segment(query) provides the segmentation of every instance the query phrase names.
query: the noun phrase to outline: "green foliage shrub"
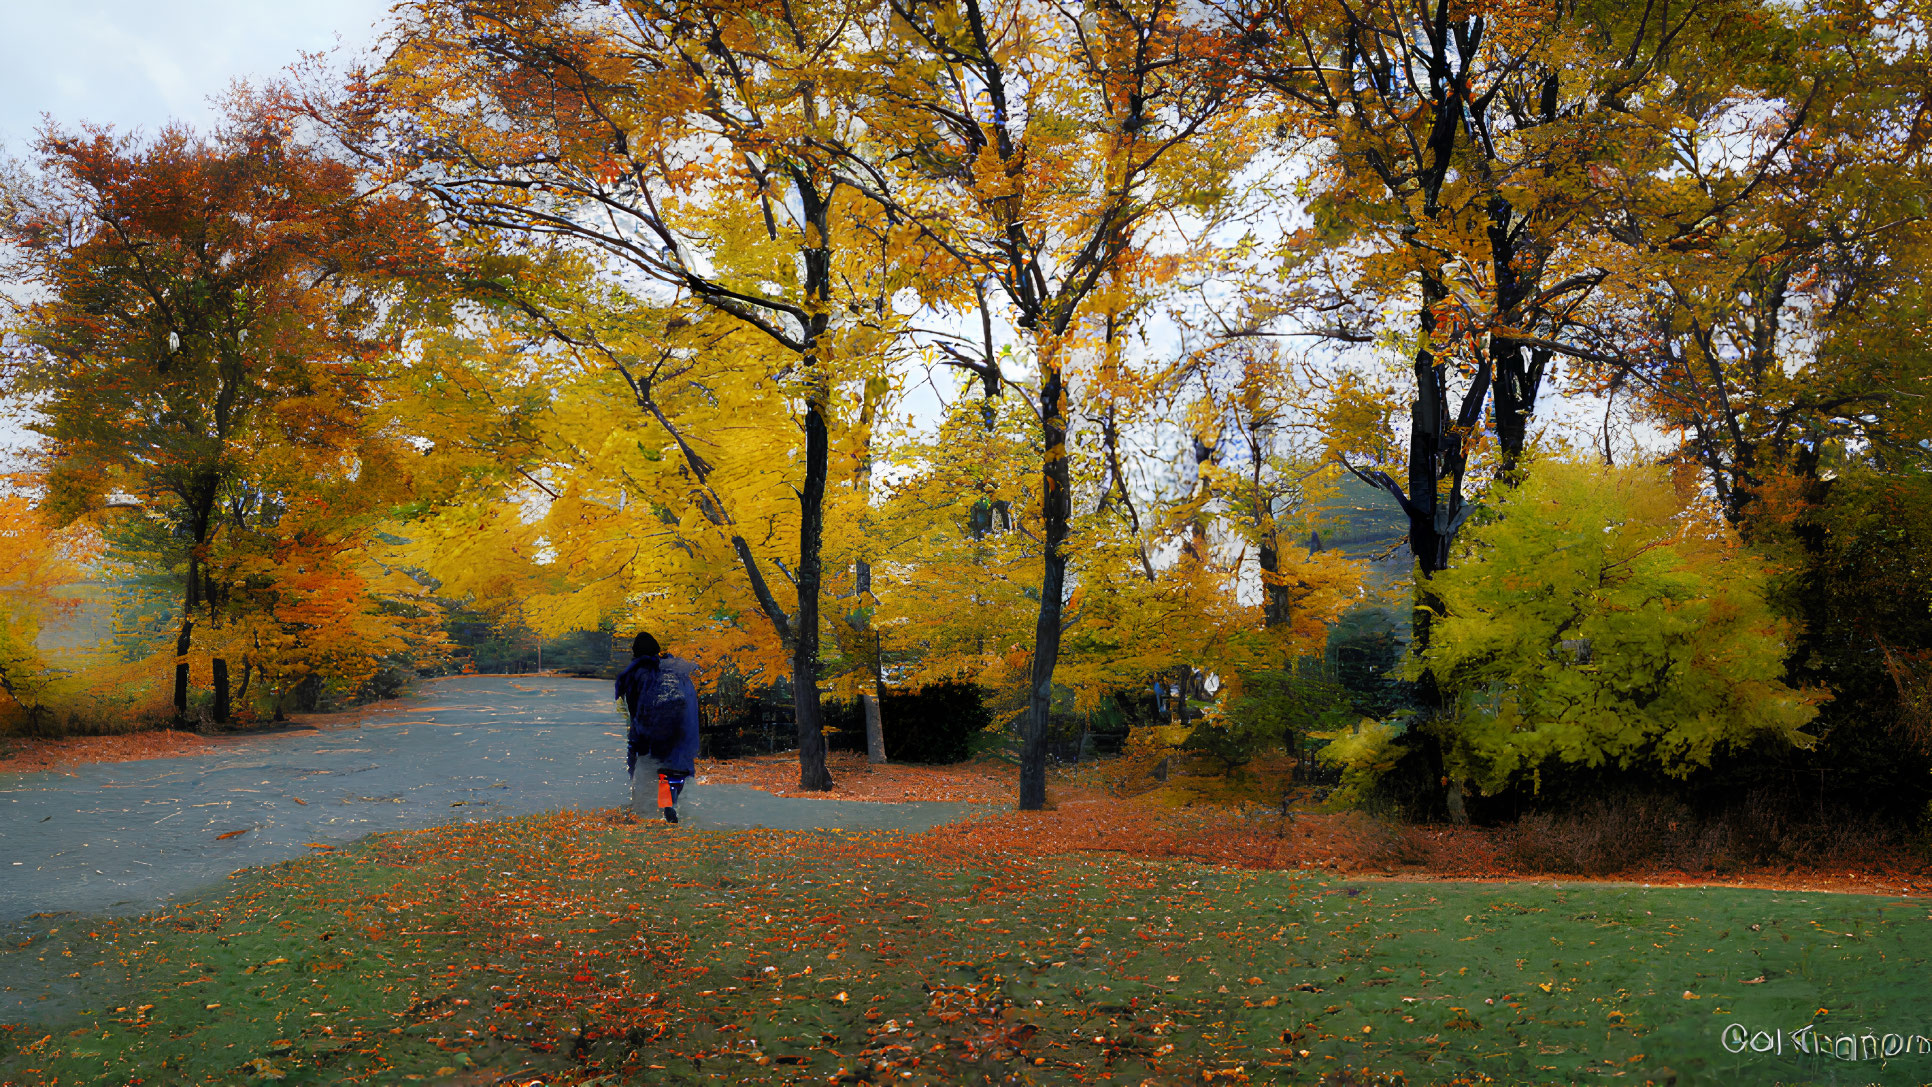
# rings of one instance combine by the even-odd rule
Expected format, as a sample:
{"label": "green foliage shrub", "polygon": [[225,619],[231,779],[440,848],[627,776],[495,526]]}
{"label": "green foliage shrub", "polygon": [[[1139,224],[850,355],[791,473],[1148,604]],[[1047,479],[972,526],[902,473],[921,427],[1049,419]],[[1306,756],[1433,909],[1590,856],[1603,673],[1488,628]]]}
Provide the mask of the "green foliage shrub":
{"label": "green foliage shrub", "polygon": [[1350,693],[1322,662],[1303,659],[1287,669],[1246,674],[1241,678],[1239,695],[1228,702],[1223,712],[1205,718],[1189,732],[1181,750],[1217,760],[1227,772],[1234,773],[1265,751],[1300,750],[1304,737],[1345,727],[1357,720]]}
{"label": "green foliage shrub", "polygon": [[1365,719],[1352,728],[1318,735],[1327,741],[1318,754],[1321,761],[1340,770],[1342,782],[1328,800],[1333,807],[1353,807],[1373,799],[1378,787],[1401,760],[1406,750],[1400,741],[1404,731],[1397,725]]}
{"label": "green foliage shrub", "polygon": [[1536,775],[1545,764],[1652,769],[1678,778],[1710,762],[1714,753],[1765,739],[1801,747],[1812,742],[1800,729],[1815,715],[1815,696],[1787,687],[1782,677],[1793,630],[1766,601],[1767,570],[1722,525],[1699,510],[1688,488],[1657,467],[1608,468],[1546,460],[1532,465],[1524,482],[1493,494],[1493,518],[1466,531],[1457,563],[1430,583],[1441,604],[1427,653],[1408,665],[1411,677],[1427,670],[1441,686],[1449,712],[1438,722],[1447,771],[1491,792]]}

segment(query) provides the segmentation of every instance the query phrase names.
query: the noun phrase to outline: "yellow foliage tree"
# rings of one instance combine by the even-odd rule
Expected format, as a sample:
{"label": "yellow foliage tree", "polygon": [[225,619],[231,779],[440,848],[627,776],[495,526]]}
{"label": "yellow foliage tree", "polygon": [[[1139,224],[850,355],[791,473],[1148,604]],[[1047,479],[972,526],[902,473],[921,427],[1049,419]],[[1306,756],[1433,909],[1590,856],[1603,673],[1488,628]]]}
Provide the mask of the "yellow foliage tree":
{"label": "yellow foliage tree", "polygon": [[[805,6],[769,0],[636,0],[621,7],[579,0],[477,2],[420,0],[403,6],[390,57],[333,120],[389,176],[434,199],[477,248],[563,246],[631,291],[583,301],[561,298],[516,271],[478,276],[479,295],[523,311],[578,369],[598,368],[617,393],[575,382],[583,413],[544,417],[558,426],[547,452],[571,451],[551,482],[533,484],[562,563],[628,571],[632,615],[684,632],[707,631],[766,663],[774,646],[788,656],[800,744],[801,788],[829,789],[819,718],[821,603],[828,476],[843,390],[866,388],[893,339],[895,294],[918,285],[924,257],[834,165],[861,128],[844,44],[869,10],[855,0]],[[603,543],[570,544],[560,533],[594,528]],[[771,543],[782,535],[795,541],[788,563]],[[566,614],[537,605],[541,622]]]}
{"label": "yellow foliage tree", "polygon": [[1046,746],[1055,675],[1066,630],[1076,483],[1074,437],[1085,392],[1074,377],[1083,352],[1101,353],[1118,328],[1108,315],[1126,313],[1149,285],[1172,275],[1176,262],[1158,256],[1151,243],[1161,217],[1207,212],[1223,201],[1231,178],[1253,151],[1254,125],[1232,88],[1221,45],[1168,0],[1114,3],[1080,9],[1036,0],[889,0],[886,18],[855,26],[869,34],[863,66],[869,89],[865,141],[841,146],[841,164],[863,190],[951,263],[960,282],[992,286],[1025,354],[1010,360],[993,351],[990,315],[979,353],[949,344],[951,360],[981,375],[990,395],[1014,384],[1014,362],[1032,370],[1030,404],[1038,426],[1039,478],[1029,511],[1040,573],[1030,648],[1028,710],[1022,730],[1020,808],[1037,809],[1044,804]]}
{"label": "yellow foliage tree", "polygon": [[51,531],[24,491],[33,481],[17,476],[5,480],[10,492],[0,495],[0,690],[12,704],[16,723],[31,727],[42,725],[50,709],[44,697],[50,677],[49,666],[37,646],[43,623],[50,617],[71,610],[76,600],[62,591],[82,576],[72,537]]}

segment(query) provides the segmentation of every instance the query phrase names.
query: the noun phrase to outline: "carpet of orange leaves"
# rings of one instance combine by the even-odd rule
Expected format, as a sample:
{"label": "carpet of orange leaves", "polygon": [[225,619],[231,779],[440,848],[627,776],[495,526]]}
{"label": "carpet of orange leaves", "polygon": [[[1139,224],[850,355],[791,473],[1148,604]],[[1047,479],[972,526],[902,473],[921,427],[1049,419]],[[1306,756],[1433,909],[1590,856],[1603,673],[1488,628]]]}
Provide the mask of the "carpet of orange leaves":
{"label": "carpet of orange leaves", "polygon": [[75,765],[181,756],[201,753],[213,745],[211,740],[193,733],[169,730],[154,730],[115,735],[85,736],[53,739],[33,738],[9,738],[0,750],[0,772],[28,772],[52,770]]}
{"label": "carpet of orange leaves", "polygon": [[1528,869],[1509,856],[1506,828],[1397,825],[1356,812],[1293,810],[1285,818],[1279,808],[1209,803],[1175,805],[1172,794],[1124,795],[1106,784],[1104,772],[1054,773],[1046,812],[1013,811],[1015,768],[992,760],[950,766],[868,765],[859,754],[834,753],[827,758],[836,784],[832,793],[800,793],[796,754],[764,756],[706,764],[702,780],[750,785],[780,795],[868,801],[961,801],[989,803],[987,814],[903,840],[913,851],[946,857],[1027,856],[1096,852],[1151,859],[1186,859],[1208,864],[1259,869],[1308,869],[1350,877],[1514,882],[1547,880],[1732,886],[1790,890],[1932,895],[1932,874],[1906,858],[1865,860],[1842,869],[1756,870],[1727,874],[1646,868],[1593,877]]}
{"label": "carpet of orange leaves", "polygon": [[1634,869],[1598,877],[1533,870],[1511,860],[1507,847],[1508,828],[1395,825],[1355,812],[1295,811],[1284,819],[1279,809],[1209,805],[1174,807],[1149,796],[1127,797],[1098,788],[1063,785],[1050,791],[1050,810],[1024,813],[1003,806],[973,820],[945,825],[904,840],[909,851],[953,858],[1098,853],[1150,859],[1185,859],[1218,866],[1325,871],[1349,878],[1494,882],[1623,882],[1665,886],[1705,885],[1854,893],[1932,895],[1932,874],[1909,858],[1878,859],[1840,869],[1757,869],[1724,875],[1659,868]]}
{"label": "carpet of orange leaves", "polygon": [[946,825],[905,841],[915,851],[960,858],[994,855],[1034,856],[1096,852],[1151,859],[1182,859],[1243,868],[1322,870],[1349,877],[1473,881],[1631,882],[1666,886],[1703,885],[1859,893],[1932,895],[1932,873],[1907,858],[1867,857],[1842,869],[1762,869],[1724,874],[1647,867],[1596,877],[1528,869],[1509,856],[1507,828],[1398,825],[1355,812],[1292,810],[1285,818],[1279,808],[1215,803],[1174,805],[1173,794],[1125,795],[1108,784],[1104,766],[1052,774],[1048,811],[1013,811],[1016,768],[992,759],[950,766],[868,765],[859,754],[835,753],[827,758],[836,784],[832,793],[800,793],[795,753],[707,763],[702,780],[750,785],[780,795],[868,801],[966,801],[998,805],[974,820]]}
{"label": "carpet of orange leaves", "polygon": [[884,802],[929,801],[1011,803],[1016,793],[1016,772],[1009,764],[987,760],[948,766],[928,766],[898,763],[868,764],[862,754],[834,752],[826,759],[835,784],[833,791],[805,793],[799,789],[799,760],[795,753],[741,758],[702,764],[698,782],[748,785],[778,795],[827,799]]}

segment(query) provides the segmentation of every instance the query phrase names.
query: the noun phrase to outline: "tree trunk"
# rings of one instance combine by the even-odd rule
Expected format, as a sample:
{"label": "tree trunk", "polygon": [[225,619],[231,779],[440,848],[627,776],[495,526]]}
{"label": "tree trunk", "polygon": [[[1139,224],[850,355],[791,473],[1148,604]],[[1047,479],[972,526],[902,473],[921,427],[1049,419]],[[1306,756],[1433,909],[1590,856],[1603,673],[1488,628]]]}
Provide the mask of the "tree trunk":
{"label": "tree trunk", "polygon": [[191,647],[194,624],[193,615],[198,602],[197,556],[191,550],[188,561],[183,617],[177,639],[173,699],[177,727],[185,727],[187,719],[190,665],[186,659]]}
{"label": "tree trunk", "polygon": [[196,608],[203,602],[201,567],[202,551],[208,541],[212,514],[219,481],[211,471],[197,475],[195,488],[190,492],[189,525],[192,535],[192,542],[188,552],[182,621],[176,644],[176,663],[173,699],[177,725],[185,726],[187,722],[189,665],[186,659],[192,645],[193,618]]}
{"label": "tree trunk", "polygon": [[[1552,352],[1546,348],[1525,349],[1518,340],[1492,332],[1488,347],[1494,386],[1494,423],[1498,440],[1501,476],[1507,482],[1514,479],[1527,441],[1527,428]],[[1495,288],[1494,307],[1496,320],[1507,327],[1521,324],[1520,308],[1537,285],[1533,278],[1523,276],[1519,266],[1513,208],[1505,197],[1497,194],[1490,199],[1488,236],[1490,241]]]}
{"label": "tree trunk", "polygon": [[[1491,374],[1488,365],[1479,368],[1452,419],[1445,364],[1433,351],[1432,335],[1437,323],[1433,307],[1447,295],[1439,281],[1429,277],[1424,280],[1420,323],[1421,334],[1414,365],[1419,396],[1412,407],[1408,489],[1411,550],[1418,562],[1411,652],[1421,657],[1429,648],[1432,616],[1442,607],[1430,584],[1431,576],[1449,566],[1450,545],[1465,513],[1461,490],[1467,459],[1463,436],[1479,422]],[[1445,773],[1441,737],[1436,727],[1443,707],[1442,693],[1433,676],[1425,671],[1416,688],[1425,723],[1419,731],[1423,750],[1436,782],[1435,807],[1455,819],[1461,806],[1450,801],[1451,783]]]}
{"label": "tree trunk", "polygon": [[834,785],[826,763],[819,686],[819,616],[824,499],[828,470],[828,430],[820,404],[815,398],[808,401],[805,425],[806,447],[805,476],[800,493],[801,519],[800,555],[796,579],[798,598],[793,643],[794,703],[800,762],[800,789],[806,791],[829,791]]}
{"label": "tree trunk", "polygon": [[868,764],[884,764],[887,760],[883,738],[881,708],[879,699],[870,693],[861,693],[860,698],[864,716]]}
{"label": "tree trunk", "polygon": [[[174,701],[176,727],[188,728],[187,707],[189,680],[189,663],[178,659],[175,668],[173,697]],[[185,632],[182,641],[186,641]]]}
{"label": "tree trunk", "polygon": [[[824,502],[828,476],[829,436],[825,413],[827,397],[819,356],[830,326],[831,264],[830,185],[821,190],[819,180],[794,168],[792,175],[812,241],[803,252],[804,270],[803,292],[814,312],[807,321],[799,359],[810,383],[805,396],[805,475],[799,492],[801,517],[798,569],[795,580],[798,600],[793,637],[794,702],[800,761],[800,790],[829,792],[834,784],[826,764],[819,682],[820,612]],[[809,96],[806,102],[808,116],[816,108]]]}
{"label": "tree trunk", "polygon": [[1064,378],[1057,353],[1050,348],[1042,353],[1043,380],[1041,401],[1044,456],[1042,484],[1043,573],[1027,715],[1022,734],[1019,810],[1042,810],[1045,804],[1046,750],[1052,699],[1053,677],[1061,647],[1064,597],[1067,565],[1063,547],[1068,534],[1071,505],[1071,470],[1066,448],[1067,430]]}
{"label": "tree trunk", "polygon": [[213,719],[219,723],[227,723],[231,715],[231,711],[228,663],[224,658],[215,658],[212,663],[214,700]]}
{"label": "tree trunk", "polygon": [[1264,592],[1264,625],[1268,628],[1277,627],[1289,621],[1290,613],[1287,586],[1280,583],[1278,535],[1271,523],[1264,531],[1259,548],[1259,562]]}

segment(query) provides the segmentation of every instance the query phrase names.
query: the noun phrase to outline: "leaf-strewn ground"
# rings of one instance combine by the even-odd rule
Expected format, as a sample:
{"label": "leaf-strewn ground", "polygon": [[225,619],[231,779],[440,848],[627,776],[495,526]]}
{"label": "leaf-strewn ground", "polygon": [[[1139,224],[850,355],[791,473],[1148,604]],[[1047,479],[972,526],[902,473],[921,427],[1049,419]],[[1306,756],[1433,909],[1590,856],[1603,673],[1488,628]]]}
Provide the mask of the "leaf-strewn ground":
{"label": "leaf-strewn ground", "polygon": [[120,734],[56,738],[16,737],[0,738],[0,773],[26,773],[58,769],[68,766],[101,762],[115,762],[201,754],[214,746],[213,741],[194,733],[169,730],[147,730]]}
{"label": "leaf-strewn ground", "polygon": [[372,837],[350,849],[241,874],[225,898],[135,921],[38,918],[19,929],[0,959],[7,984],[55,993],[48,1012],[6,1032],[0,1075],[7,1083],[788,1082],[804,1083],[1603,1082],[1919,1082],[1932,1078],[1932,1054],[1845,1062],[1815,1054],[1728,1052],[1725,1027],[1905,1041],[1923,1033],[1932,930],[1923,901],[1703,888],[1360,883],[1137,857],[992,855],[955,836],[712,834],[603,816],[559,815]]}
{"label": "leaf-strewn ground", "polygon": [[829,753],[827,760],[835,785],[830,792],[805,793],[798,790],[799,762],[795,752],[708,762],[701,766],[699,781],[750,785],[778,795],[881,802],[978,802],[1011,804],[1016,797],[1017,779],[1012,765],[991,758],[942,767],[903,763],[868,764],[863,755],[844,752]]}

